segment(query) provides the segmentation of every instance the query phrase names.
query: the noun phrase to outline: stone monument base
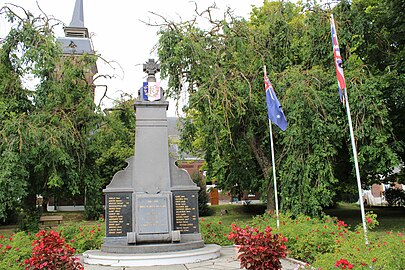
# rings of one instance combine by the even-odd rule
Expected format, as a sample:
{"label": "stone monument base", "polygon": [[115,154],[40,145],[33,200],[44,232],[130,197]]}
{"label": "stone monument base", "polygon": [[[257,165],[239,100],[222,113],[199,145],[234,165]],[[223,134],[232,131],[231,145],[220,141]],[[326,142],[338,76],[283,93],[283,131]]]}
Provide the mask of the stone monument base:
{"label": "stone monument base", "polygon": [[106,253],[133,254],[143,254],[159,252],[159,253],[179,251],[183,251],[202,248],[204,247],[204,241],[187,241],[189,242],[169,243],[161,243],[132,245],[125,245],[118,243],[117,244],[111,243],[106,244],[106,243],[102,244],[101,251]]}
{"label": "stone monument base", "polygon": [[[85,265],[86,264],[94,265],[117,266],[145,266],[164,265],[181,264],[194,263],[202,261],[214,259],[219,257],[221,246],[210,244],[201,248],[179,251],[161,252],[145,253],[131,254],[125,253],[121,254],[115,253],[109,253],[98,250],[92,250],[86,251],[83,255]],[[161,244],[167,251],[168,244]]]}

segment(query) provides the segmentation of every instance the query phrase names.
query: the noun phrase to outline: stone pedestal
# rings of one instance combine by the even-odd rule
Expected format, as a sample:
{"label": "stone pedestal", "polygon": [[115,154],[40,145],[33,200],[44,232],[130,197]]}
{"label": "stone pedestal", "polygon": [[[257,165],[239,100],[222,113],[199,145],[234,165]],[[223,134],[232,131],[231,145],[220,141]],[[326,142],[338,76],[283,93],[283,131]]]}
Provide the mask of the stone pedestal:
{"label": "stone pedestal", "polygon": [[[198,224],[198,188],[186,171],[178,168],[175,164],[175,160],[169,157],[167,122],[166,112],[168,104],[161,93],[161,99],[153,102],[146,100],[140,95],[134,106],[136,111],[135,150],[135,156],[127,160],[129,166],[115,174],[111,182],[104,190],[106,197],[106,237],[101,248],[102,254],[139,254],[159,252],[172,252],[198,249],[204,247]],[[148,81],[154,81],[154,73],[149,76]]]}

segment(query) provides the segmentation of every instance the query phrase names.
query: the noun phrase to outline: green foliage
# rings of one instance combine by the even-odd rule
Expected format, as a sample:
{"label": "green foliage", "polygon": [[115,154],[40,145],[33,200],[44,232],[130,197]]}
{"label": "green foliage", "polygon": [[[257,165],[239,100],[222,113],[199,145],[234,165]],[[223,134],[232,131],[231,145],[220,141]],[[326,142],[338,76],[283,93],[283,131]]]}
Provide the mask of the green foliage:
{"label": "green foliage", "polygon": [[343,138],[340,131],[342,123],[338,118],[343,116],[337,101],[338,97],[334,91],[323,91],[330,83],[330,77],[320,67],[316,67],[304,72],[299,68],[288,69],[281,75],[277,89],[286,89],[284,109],[288,114],[289,126],[282,141],[278,141],[278,145],[283,145],[283,153],[285,157],[278,168],[280,176],[280,200],[282,209],[290,209],[294,214],[305,213],[313,216],[319,215],[323,207],[331,204],[334,196],[334,185],[337,181],[334,174],[334,159],[337,154],[337,150]]}
{"label": "green foliage", "polygon": [[384,191],[384,196],[389,206],[405,206],[405,191],[403,190],[398,189],[394,188],[390,188]]}
{"label": "green foliage", "polygon": [[[50,197],[61,198],[71,195],[86,196],[85,214],[87,219],[98,219],[103,210],[101,204],[101,190],[111,179],[113,174],[125,166],[125,160],[133,154],[135,117],[131,101],[119,101],[111,112],[104,116],[94,102],[94,87],[92,78],[97,59],[96,55],[77,55],[70,57],[63,56],[61,48],[54,35],[52,19],[42,15],[37,17],[17,6],[7,6],[0,9],[0,16],[13,24],[12,28],[1,44],[0,51],[0,133],[0,219],[5,220],[8,214],[34,206],[36,194],[41,194],[46,202]],[[28,79],[35,79],[36,84],[22,84]],[[20,12],[27,17],[19,17]]]}
{"label": "green foliage", "polygon": [[[249,20],[240,19],[227,12],[222,20],[210,20],[208,27],[200,28],[196,21],[178,22],[166,21],[166,27],[161,28],[158,51],[163,77],[169,79],[168,95],[178,99],[185,90],[189,97],[189,103],[184,109],[186,117],[182,130],[181,148],[189,152],[204,153],[208,180],[214,180],[219,187],[226,190],[260,190],[268,197],[268,206],[272,208],[271,159],[268,127],[263,86],[263,65],[267,65],[268,73],[287,118],[289,125],[284,134],[277,129],[273,130],[277,175],[279,180],[281,208],[291,210],[294,214],[305,213],[312,216],[321,215],[322,208],[333,204],[337,190],[353,190],[356,184],[345,108],[339,103],[330,36],[329,13],[334,12],[343,57],[357,145],[359,161],[363,184],[368,185],[387,175],[400,163],[398,157],[403,158],[403,88],[402,63],[399,57],[403,51],[402,39],[398,37],[403,30],[402,19],[395,17],[401,9],[385,1],[358,0],[351,3],[345,1],[340,3],[330,11],[311,1],[305,4],[285,2],[264,2],[262,7],[254,7]],[[376,52],[386,49],[388,53],[381,55]],[[210,7],[203,13],[210,14]],[[379,28],[374,27],[374,22],[378,22]],[[393,25],[392,33],[388,25]]]}
{"label": "green foliage", "polygon": [[200,217],[204,216],[208,216],[212,214],[212,212],[208,205],[209,199],[209,198],[208,194],[206,190],[206,185],[204,180],[201,175],[202,174],[196,173],[192,175],[191,175],[193,182],[196,183],[199,188],[200,188],[198,192],[198,209],[199,215]]}
{"label": "green foliage", "polygon": [[[132,97],[124,101],[124,99],[117,101],[112,109],[108,110],[103,122],[94,135],[92,147],[94,147],[94,151],[98,154],[96,160],[95,158],[96,165],[99,169],[99,173],[104,186],[109,184],[114,174],[118,171],[123,169],[127,166],[126,159],[127,159],[134,154],[135,132],[135,112],[133,108],[134,99]],[[100,151],[101,148],[104,151]]]}
{"label": "green foliage", "polygon": [[18,230],[21,231],[31,232],[35,233],[39,231],[39,220],[42,213],[40,212],[38,208],[30,208],[28,209],[20,209],[19,213],[18,214]]}
{"label": "green foliage", "polygon": [[317,268],[328,269],[336,269],[335,264],[340,258],[344,258],[354,266],[352,269],[402,269],[405,262],[404,254],[405,250],[405,239],[402,233],[394,233],[388,232],[384,235],[376,237],[373,235],[369,238],[370,244],[365,246],[363,234],[359,232],[352,232],[349,237],[345,238],[340,241],[339,246],[334,252],[322,254],[318,256],[312,265]]}
{"label": "green foliage", "polygon": [[32,242],[35,238],[33,234],[24,232],[19,232],[15,234],[11,234],[8,238],[6,238],[0,234],[0,269],[12,269],[10,270],[19,269],[24,269],[24,261],[31,256],[32,248]]}
{"label": "green foliage", "polygon": [[215,219],[217,220],[210,219],[210,221],[206,220],[205,218],[201,218],[199,221],[200,231],[201,234],[205,244],[217,244],[223,246],[231,245],[233,243],[228,239],[228,235],[231,230],[231,225],[225,226],[220,219]]}
{"label": "green foliage", "polygon": [[71,247],[75,249],[77,253],[82,253],[88,250],[100,249],[102,244],[105,237],[105,222],[99,222],[94,225],[87,225],[83,223],[73,224],[66,226],[59,226],[58,231],[60,231],[60,235],[64,237]]}
{"label": "green foliage", "polygon": [[289,251],[289,256],[310,263],[320,254],[332,252],[336,248],[337,242],[346,237],[349,232],[346,224],[342,222],[327,216],[321,219],[315,218],[300,214],[298,216],[294,216],[289,213],[279,215],[280,227],[275,229],[275,215],[273,214],[267,213],[261,216],[258,216],[252,220],[251,225],[262,230],[269,225],[274,228],[274,232],[279,233],[288,238],[288,242],[286,244]]}
{"label": "green foliage", "polygon": [[[93,100],[93,87],[86,77],[89,71],[95,64],[96,56],[84,55],[71,58],[62,56],[62,51],[53,34],[52,23],[47,17],[36,17],[26,12],[26,18],[20,17],[8,7],[3,7],[0,12],[14,25],[1,44],[0,57],[0,69],[2,80],[0,90],[0,133],[2,138],[0,146],[0,178],[2,198],[0,209],[0,218],[5,219],[6,210],[20,207],[27,208],[34,206],[36,194],[41,194],[46,200],[49,196],[84,194],[86,187],[99,181],[89,148],[92,134],[101,119],[95,108]],[[23,86],[22,82],[29,75],[39,82],[35,85]]]}
{"label": "green foliage", "polygon": [[[275,233],[279,233],[288,238],[287,248],[289,252],[289,256],[309,263],[317,269],[336,269],[334,264],[341,260],[346,260],[353,265],[354,269],[369,269],[371,265],[375,269],[400,269],[404,262],[403,255],[405,239],[402,233],[387,232],[378,234],[374,233],[368,233],[369,246],[365,242],[362,225],[357,226],[355,230],[352,230],[343,222],[325,215],[322,219],[309,217],[304,215],[293,216],[288,213],[282,213],[279,215],[280,227],[276,229],[276,218],[274,214],[267,213],[253,219],[251,225],[262,230],[270,225],[273,229]],[[368,232],[375,228],[378,224],[376,213],[368,212],[366,218]]]}
{"label": "green foliage", "polygon": [[[6,237],[0,234],[0,269],[25,269],[25,261],[31,257],[33,249],[33,241],[37,239],[34,234],[23,232],[19,232]],[[58,231],[60,236],[68,245],[76,250],[75,253],[82,253],[87,250],[96,249],[100,249],[102,243],[105,236],[105,227],[104,222],[100,222],[94,225],[87,225],[84,223],[79,223],[62,226],[59,226],[56,231]]]}

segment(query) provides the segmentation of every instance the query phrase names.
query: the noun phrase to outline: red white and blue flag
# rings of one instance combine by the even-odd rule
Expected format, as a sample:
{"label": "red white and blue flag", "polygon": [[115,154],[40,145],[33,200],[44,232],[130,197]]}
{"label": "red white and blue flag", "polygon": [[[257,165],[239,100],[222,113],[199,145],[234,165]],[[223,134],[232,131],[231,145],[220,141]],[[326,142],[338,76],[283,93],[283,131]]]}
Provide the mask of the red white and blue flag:
{"label": "red white and blue flag", "polygon": [[338,42],[337,34],[335,25],[334,20],[333,14],[331,14],[330,22],[331,24],[332,44],[333,45],[334,59],[336,70],[336,74],[338,82],[339,93],[342,103],[345,103],[345,96],[343,91],[346,91],[346,87],[343,69],[343,63],[342,58],[340,54],[340,50]]}
{"label": "red white and blue flag", "polygon": [[264,78],[266,94],[266,100],[268,112],[268,116],[271,121],[278,126],[281,130],[285,131],[288,125],[286,118],[282,110],[282,105],[281,107],[280,103],[277,98],[272,85],[268,77],[267,78],[266,70],[264,70]]}

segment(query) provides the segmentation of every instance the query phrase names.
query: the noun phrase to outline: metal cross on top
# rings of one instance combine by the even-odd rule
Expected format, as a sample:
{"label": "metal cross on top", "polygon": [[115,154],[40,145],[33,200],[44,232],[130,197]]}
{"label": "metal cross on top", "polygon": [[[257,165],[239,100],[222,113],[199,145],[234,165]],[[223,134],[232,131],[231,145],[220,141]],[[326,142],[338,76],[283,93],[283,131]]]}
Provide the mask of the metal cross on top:
{"label": "metal cross on top", "polygon": [[143,65],[143,71],[148,74],[148,77],[154,77],[154,75],[158,72],[160,72],[160,66],[154,59],[150,59],[144,64]]}

